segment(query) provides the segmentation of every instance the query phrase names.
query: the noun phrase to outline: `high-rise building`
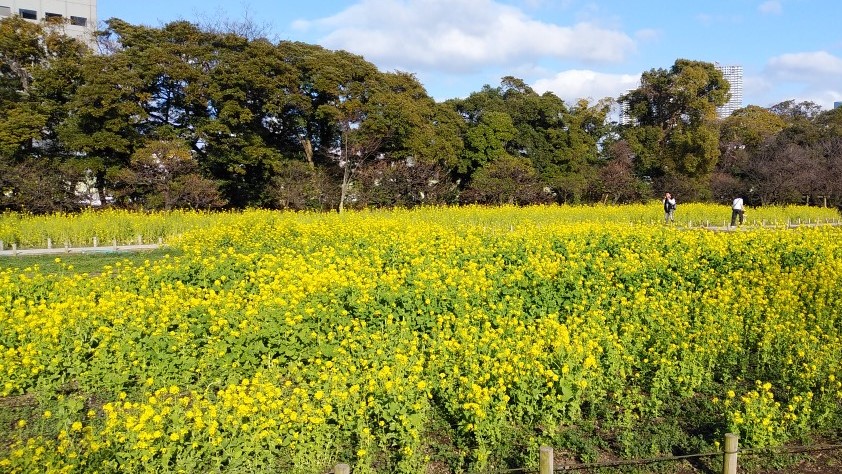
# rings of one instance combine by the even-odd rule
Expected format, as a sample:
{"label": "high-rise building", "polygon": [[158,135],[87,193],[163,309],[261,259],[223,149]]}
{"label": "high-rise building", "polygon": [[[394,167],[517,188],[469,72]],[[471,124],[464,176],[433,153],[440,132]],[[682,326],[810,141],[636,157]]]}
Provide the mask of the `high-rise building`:
{"label": "high-rise building", "polygon": [[[626,101],[619,101],[619,123],[622,125],[636,125],[635,120],[630,114],[630,104]],[[627,93],[631,92],[630,89]]]}
{"label": "high-rise building", "polygon": [[0,19],[13,15],[17,15],[25,19],[36,22],[52,19],[64,19],[66,33],[83,41],[91,46],[95,45],[93,34],[97,27],[97,13],[96,0],[0,0]]}
{"label": "high-rise building", "polygon": [[715,68],[723,73],[723,77],[730,83],[730,93],[731,97],[729,101],[721,107],[717,107],[717,114],[719,118],[724,118],[729,116],[737,109],[742,108],[743,98],[743,70],[742,66],[736,65],[725,66],[715,63]]}

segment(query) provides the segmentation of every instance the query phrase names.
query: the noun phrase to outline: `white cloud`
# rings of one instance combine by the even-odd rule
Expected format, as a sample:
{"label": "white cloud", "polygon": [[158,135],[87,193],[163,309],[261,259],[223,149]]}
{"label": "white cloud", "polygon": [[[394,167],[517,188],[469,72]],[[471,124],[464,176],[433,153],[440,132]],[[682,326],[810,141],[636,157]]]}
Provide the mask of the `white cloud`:
{"label": "white cloud", "polygon": [[835,84],[842,73],[842,59],[824,51],[806,52],[785,54],[771,58],[767,64],[767,70],[773,75],[781,79],[802,82],[813,83],[831,81]]}
{"label": "white cloud", "polygon": [[745,76],[743,80],[744,95],[764,95],[774,90],[774,84],[765,77],[761,76]]}
{"label": "white cloud", "polygon": [[[773,57],[766,63],[765,76],[773,78],[778,97],[785,97],[777,101],[789,99],[813,101],[826,109],[832,108],[833,102],[842,96],[842,86],[839,82],[839,78],[842,74],[842,58],[836,56],[825,51],[791,53]],[[784,95],[781,91],[786,91]]]}
{"label": "white cloud", "polygon": [[606,97],[615,98],[639,86],[640,75],[618,74],[610,74],[587,70],[567,70],[559,73],[552,77],[536,80],[533,85],[533,89],[540,94],[549,90],[570,104],[582,98],[588,98],[596,100]]}
{"label": "white cloud", "polygon": [[590,62],[618,62],[635,50],[635,41],[622,31],[604,28],[588,22],[582,22],[571,25],[559,25],[530,18],[520,9],[490,0],[362,0],[335,15],[313,21],[297,21],[295,28],[324,32],[319,43],[329,48],[344,49],[359,54],[382,67],[412,70],[434,70],[455,72],[478,71],[490,66],[508,66],[546,59],[563,59]]}
{"label": "white cloud", "polygon": [[765,2],[758,6],[758,11],[764,14],[782,14],[782,5],[780,1],[774,0],[770,0]]}
{"label": "white cloud", "polygon": [[635,38],[641,41],[653,41],[659,39],[661,36],[661,31],[653,28],[647,29],[642,29],[635,32]]}

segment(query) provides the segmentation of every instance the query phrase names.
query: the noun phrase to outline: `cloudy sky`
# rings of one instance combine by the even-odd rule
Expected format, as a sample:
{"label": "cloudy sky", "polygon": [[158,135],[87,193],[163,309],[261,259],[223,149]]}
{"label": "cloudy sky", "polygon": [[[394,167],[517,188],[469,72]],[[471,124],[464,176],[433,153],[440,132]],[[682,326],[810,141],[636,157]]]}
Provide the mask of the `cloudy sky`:
{"label": "cloudy sky", "polygon": [[226,2],[215,0],[98,0],[98,20],[118,17],[131,23],[158,26],[180,18],[200,23],[216,17],[238,20],[245,18],[265,27],[273,39],[302,41],[360,54],[384,71],[402,70],[414,73],[437,101],[466,96],[486,85],[499,86],[501,77],[509,75],[523,79],[539,92],[552,91],[567,101],[615,97],[636,86],[642,72],[654,68],[669,68],[678,57],[744,67],[744,105],[769,106],[788,99],[811,100],[827,109],[842,98],[842,33],[839,0],[579,0],[255,0]]}

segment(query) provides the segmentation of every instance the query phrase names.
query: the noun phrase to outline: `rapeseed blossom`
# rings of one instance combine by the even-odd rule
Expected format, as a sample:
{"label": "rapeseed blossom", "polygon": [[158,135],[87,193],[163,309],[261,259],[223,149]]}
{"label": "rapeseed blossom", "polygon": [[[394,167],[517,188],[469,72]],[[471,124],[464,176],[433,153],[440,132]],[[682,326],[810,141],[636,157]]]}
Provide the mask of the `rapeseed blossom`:
{"label": "rapeseed blossom", "polygon": [[[562,208],[494,209],[468,208],[336,215],[287,214],[256,211],[222,216],[219,224],[173,237],[174,255],[140,264],[124,261],[84,277],[66,269],[60,274],[0,269],[0,393],[14,397],[42,390],[43,412],[17,426],[25,436],[0,456],[3,471],[20,472],[49,461],[57,472],[101,463],[102,470],[181,469],[223,461],[228,469],[258,472],[282,464],[289,470],[310,458],[330,460],[336,452],[399,472],[424,463],[432,422],[452,419],[448,434],[477,449],[467,459],[479,471],[517,426],[551,429],[588,422],[589,410],[623,414],[607,422],[619,424],[662,416],[667,403],[705,399],[715,421],[740,433],[745,446],[769,446],[808,432],[835,415],[842,394],[836,362],[842,355],[842,336],[836,320],[842,295],[842,249],[839,229],[753,230],[724,234],[597,221],[564,222]],[[37,436],[34,424],[50,424],[55,435]],[[742,361],[750,359],[763,373],[748,372]]]}

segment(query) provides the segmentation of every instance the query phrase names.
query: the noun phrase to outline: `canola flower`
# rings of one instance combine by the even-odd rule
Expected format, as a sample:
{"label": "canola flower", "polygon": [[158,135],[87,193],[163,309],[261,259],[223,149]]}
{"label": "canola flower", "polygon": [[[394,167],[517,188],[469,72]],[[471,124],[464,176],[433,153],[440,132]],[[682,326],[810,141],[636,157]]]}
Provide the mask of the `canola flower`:
{"label": "canola flower", "polygon": [[499,444],[517,435],[536,445],[544,440],[531,427],[562,429],[601,417],[606,426],[626,427],[670,414],[670,407],[691,400],[711,400],[706,412],[721,429],[738,431],[745,446],[769,446],[838,423],[842,393],[839,380],[842,249],[839,228],[761,229],[722,234],[616,221],[615,210],[588,209],[592,221],[581,220],[579,209],[540,207],[406,210],[315,215],[255,211],[225,215],[216,223],[171,238],[181,254],[139,264],[120,262],[95,275],[0,269],[0,396],[38,395],[38,416],[24,421],[11,443],[0,452],[0,470],[7,472],[110,472],[177,471],[320,472],[336,462],[353,462],[355,472],[423,472],[441,429],[470,449],[459,469],[480,470],[500,464]]}

